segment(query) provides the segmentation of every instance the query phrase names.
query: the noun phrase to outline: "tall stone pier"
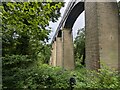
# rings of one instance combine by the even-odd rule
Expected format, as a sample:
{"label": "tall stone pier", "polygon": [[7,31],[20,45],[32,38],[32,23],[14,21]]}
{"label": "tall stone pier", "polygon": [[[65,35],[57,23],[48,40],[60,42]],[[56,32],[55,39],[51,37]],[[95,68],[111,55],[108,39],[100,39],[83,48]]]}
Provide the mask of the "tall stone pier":
{"label": "tall stone pier", "polygon": [[118,70],[119,66],[120,53],[118,53],[119,48],[119,38],[120,32],[118,32],[119,30],[119,23],[118,10],[117,3],[115,2],[85,2],[85,15],[86,21],[85,19],[86,31],[86,65],[88,69],[96,70],[103,67],[99,64],[102,63],[106,65],[111,68],[115,68],[113,69]]}
{"label": "tall stone pier", "polygon": [[52,54],[50,60],[50,65],[54,66],[58,66],[62,67],[67,70],[73,70],[75,68],[74,53],[73,40],[71,32],[71,29],[67,28],[65,28],[61,31],[59,31],[58,35],[55,40],[53,44],[52,45]]}
{"label": "tall stone pier", "polygon": [[64,28],[63,31],[63,67],[68,70],[73,70],[75,67],[74,54],[73,40],[72,38],[71,29],[69,28]]}
{"label": "tall stone pier", "polygon": [[[118,46],[118,54],[120,54],[120,15],[119,16],[119,25],[118,36],[119,34],[118,39],[118,43],[119,41]],[[119,71],[118,69],[119,73],[120,71],[120,55],[118,57],[119,62],[118,60]],[[119,8],[120,8],[120,7],[119,6]]]}
{"label": "tall stone pier", "polygon": [[49,65],[56,66],[56,40],[55,40],[52,45],[52,49],[51,54]]}
{"label": "tall stone pier", "polygon": [[63,48],[62,35],[62,31],[60,30],[56,39],[56,51],[57,49],[56,54],[56,66],[64,67],[63,66]]}

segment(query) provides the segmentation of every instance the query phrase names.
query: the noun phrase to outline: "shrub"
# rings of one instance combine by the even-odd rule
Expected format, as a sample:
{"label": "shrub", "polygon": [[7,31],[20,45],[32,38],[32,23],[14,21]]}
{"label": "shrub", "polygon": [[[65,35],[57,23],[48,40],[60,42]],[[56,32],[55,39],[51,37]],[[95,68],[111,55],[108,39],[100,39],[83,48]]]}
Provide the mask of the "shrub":
{"label": "shrub", "polygon": [[70,89],[70,82],[69,82],[71,77],[75,78],[76,82],[75,86],[74,84],[74,89],[82,89],[80,90],[87,89],[106,89],[119,90],[120,86],[120,76],[117,71],[111,70],[107,68],[103,68],[99,70],[99,72],[87,70],[85,68],[78,65],[76,69],[73,71],[68,71],[63,69],[59,67],[53,67],[46,64],[30,64],[34,62],[35,61],[30,59],[26,56],[12,55],[14,56],[7,56],[3,58],[3,89],[8,89],[10,88],[18,90],[18,89],[39,90],[45,88],[53,89],[54,88],[62,89],[63,90]]}
{"label": "shrub", "polygon": [[77,73],[77,78],[78,76],[77,81],[78,81],[75,87],[76,88],[85,88],[94,89],[98,89],[98,90],[100,89],[105,90],[103,89],[117,90],[117,89],[119,90],[120,86],[120,76],[118,72],[110,69],[105,68],[101,69],[100,68],[99,72],[95,71],[85,70],[84,68],[82,72],[81,70],[82,70],[81,68],[80,71],[78,72]]}
{"label": "shrub", "polygon": [[52,67],[46,64],[37,64],[36,61],[29,59],[29,57],[28,56],[20,55],[13,55],[11,56],[7,56],[2,58],[3,62],[3,89],[29,89],[34,90],[44,88],[60,88],[64,89],[69,87],[69,82],[68,84],[69,78],[70,76],[68,71],[64,71],[62,68],[58,67]]}

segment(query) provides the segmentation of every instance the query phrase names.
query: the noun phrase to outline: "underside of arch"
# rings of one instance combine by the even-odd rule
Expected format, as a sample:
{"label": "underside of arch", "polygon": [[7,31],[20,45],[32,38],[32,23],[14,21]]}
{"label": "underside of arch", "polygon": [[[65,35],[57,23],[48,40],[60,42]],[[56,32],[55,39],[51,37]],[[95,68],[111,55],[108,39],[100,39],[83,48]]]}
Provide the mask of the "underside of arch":
{"label": "underside of arch", "polygon": [[78,17],[84,10],[84,2],[80,2],[76,4],[73,8],[68,16],[67,21],[66,19],[65,26],[63,27],[68,28],[72,28],[75,22]]}

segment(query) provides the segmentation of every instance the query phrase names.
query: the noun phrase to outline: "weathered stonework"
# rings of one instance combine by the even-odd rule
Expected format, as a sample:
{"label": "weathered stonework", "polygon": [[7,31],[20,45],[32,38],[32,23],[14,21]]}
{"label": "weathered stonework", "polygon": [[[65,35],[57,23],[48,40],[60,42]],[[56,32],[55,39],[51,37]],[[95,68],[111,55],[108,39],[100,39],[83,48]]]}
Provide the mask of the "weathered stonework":
{"label": "weathered stonework", "polygon": [[63,45],[62,41],[62,37],[57,37],[56,40],[56,51],[57,49],[56,54],[57,54],[56,61],[56,66],[64,67],[63,66],[63,46],[61,45]]}
{"label": "weathered stonework", "polygon": [[86,19],[86,63],[87,68],[92,69],[96,69],[100,68],[100,62],[106,65],[111,68],[118,70],[118,63],[119,59],[118,46],[118,10],[117,3],[115,2],[87,2],[85,3]]}
{"label": "weathered stonework", "polygon": [[99,47],[98,32],[98,26],[97,22],[98,24],[97,15],[97,3],[95,2],[89,3],[91,2],[86,2],[85,5],[85,22],[86,28],[85,26],[86,33],[85,31],[86,39],[85,43],[86,47],[85,45],[86,51],[86,61],[85,59],[86,63],[86,67],[89,69],[96,70],[99,68],[100,68],[99,61],[100,60],[99,53]]}
{"label": "weathered stonework", "polygon": [[52,53],[50,58],[50,62],[49,65],[56,66],[56,41],[54,41],[54,43],[52,45]]}
{"label": "weathered stonework", "polygon": [[[120,15],[119,16],[119,23],[118,36],[118,43],[119,41],[118,46],[118,54],[120,54]],[[120,73],[120,55],[118,57],[119,62],[118,60],[118,66],[119,70],[118,70]]]}
{"label": "weathered stonework", "polygon": [[63,65],[64,69],[71,70],[73,70],[75,67],[74,56],[74,52],[73,49],[74,51],[73,46],[73,41],[72,36],[70,31],[72,31],[68,28],[64,28],[63,31]]}
{"label": "weathered stonework", "polygon": [[100,58],[101,62],[105,63],[108,67],[113,68],[117,70],[118,70],[118,64],[119,58],[118,60],[119,55],[118,50],[119,49],[118,46],[118,34],[119,36],[118,32],[119,28],[118,30],[119,26],[118,21],[119,20],[118,11],[117,3],[113,2],[108,2],[104,3],[98,3],[98,17],[99,23],[98,21],[99,33],[99,46]]}

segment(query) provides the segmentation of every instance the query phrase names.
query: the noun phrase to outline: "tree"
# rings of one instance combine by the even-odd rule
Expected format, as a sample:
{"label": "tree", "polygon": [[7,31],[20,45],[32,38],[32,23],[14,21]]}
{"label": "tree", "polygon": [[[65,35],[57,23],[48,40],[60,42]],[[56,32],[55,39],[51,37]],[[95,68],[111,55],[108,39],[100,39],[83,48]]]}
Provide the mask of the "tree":
{"label": "tree", "polygon": [[[40,88],[39,84],[36,85],[36,84],[39,79],[35,80],[32,79],[37,78],[35,75],[34,71],[38,72],[40,72],[35,70],[38,70],[33,68],[38,68],[38,66],[42,65],[37,63],[41,61],[43,63],[48,63],[48,62],[50,55],[51,51],[50,53],[51,46],[46,44],[46,42],[49,38],[48,37],[50,31],[49,24],[50,21],[56,22],[60,16],[60,9],[63,5],[63,3],[61,2],[13,2],[3,2],[3,6],[0,6],[1,10],[2,8],[2,13],[0,13],[1,16],[2,14],[2,43],[3,49],[2,47],[2,52],[3,58],[2,56],[2,61],[3,67],[2,65],[3,85],[3,89],[13,89],[26,88],[26,82],[33,88],[39,86]],[[33,76],[29,74],[33,73]],[[28,82],[29,78],[31,80]],[[27,89],[30,89],[28,86]]]}
{"label": "tree", "polygon": [[83,65],[85,65],[85,28],[81,28],[83,29],[79,29],[77,35],[76,39],[75,37],[74,46],[74,54],[76,62],[78,62],[82,64]]}
{"label": "tree", "polygon": [[49,21],[51,21],[56,22],[60,16],[60,9],[64,4],[61,2],[9,2],[7,3],[3,2],[2,22],[3,38],[2,36],[3,48],[3,56],[5,56],[7,54],[11,55],[14,54],[31,55],[35,56],[39,53],[42,48],[40,47],[44,46],[45,42],[46,41],[48,40],[48,36],[50,32],[50,28],[47,29],[46,27],[49,27]]}

